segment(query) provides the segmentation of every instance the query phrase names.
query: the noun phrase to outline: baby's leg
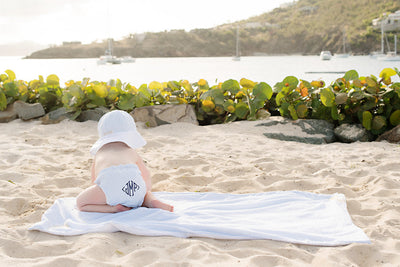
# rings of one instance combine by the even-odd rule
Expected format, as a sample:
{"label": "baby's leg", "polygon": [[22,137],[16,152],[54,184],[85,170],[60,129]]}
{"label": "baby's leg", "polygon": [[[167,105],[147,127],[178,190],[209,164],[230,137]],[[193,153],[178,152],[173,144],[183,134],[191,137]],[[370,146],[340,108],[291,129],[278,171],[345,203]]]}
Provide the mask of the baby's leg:
{"label": "baby's leg", "polygon": [[168,211],[173,212],[174,208],[173,206],[160,201],[161,200],[156,199],[156,197],[149,191],[148,190],[145,196],[144,201],[142,205],[143,206],[150,208],[159,208]]}
{"label": "baby's leg", "polygon": [[119,204],[115,206],[111,206],[106,203],[106,198],[104,193],[98,185],[94,185],[81,192],[78,196],[76,201],[77,207],[80,211],[93,212],[113,213],[118,212],[130,210],[131,208],[123,206]]}

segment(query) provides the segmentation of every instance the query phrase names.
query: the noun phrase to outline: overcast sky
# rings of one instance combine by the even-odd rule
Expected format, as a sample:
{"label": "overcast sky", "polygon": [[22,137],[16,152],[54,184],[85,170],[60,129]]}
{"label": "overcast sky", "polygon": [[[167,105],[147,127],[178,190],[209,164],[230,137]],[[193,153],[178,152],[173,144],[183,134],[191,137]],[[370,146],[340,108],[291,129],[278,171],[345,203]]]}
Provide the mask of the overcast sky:
{"label": "overcast sky", "polygon": [[32,41],[43,44],[60,44],[64,41],[81,41],[86,44],[93,41],[110,37],[118,39],[131,33],[154,32],[175,29],[182,29],[189,30],[197,28],[208,28],[226,23],[249,18],[270,11],[284,3],[293,2],[289,0],[200,0],[196,1],[186,0],[0,0],[0,30],[0,44],[12,43],[23,41]]}

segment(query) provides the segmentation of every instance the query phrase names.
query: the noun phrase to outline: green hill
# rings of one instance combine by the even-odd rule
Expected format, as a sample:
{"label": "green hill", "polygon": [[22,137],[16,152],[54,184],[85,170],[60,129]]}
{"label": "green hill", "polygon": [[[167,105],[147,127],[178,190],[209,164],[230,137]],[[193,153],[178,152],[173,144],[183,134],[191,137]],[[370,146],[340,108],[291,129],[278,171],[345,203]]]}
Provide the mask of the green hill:
{"label": "green hill", "polygon": [[[208,29],[196,29],[189,32],[182,30],[177,30],[137,35],[132,34],[120,41],[114,41],[114,55],[119,56],[148,57],[181,57],[204,56],[231,56],[235,54],[236,34],[236,28],[239,27],[241,55],[248,56],[262,54],[318,54],[321,50],[340,51],[342,47],[343,32],[345,32],[346,39],[352,52],[358,54],[366,54],[376,50],[380,50],[380,32],[372,29],[372,20],[381,16],[384,12],[392,13],[400,9],[400,1],[378,0],[300,0],[288,5],[249,19]],[[106,41],[100,44],[96,43],[85,45],[65,45],[41,50],[32,54],[27,58],[51,58],[98,57],[103,54],[106,48]],[[393,38],[393,33],[387,37]]]}

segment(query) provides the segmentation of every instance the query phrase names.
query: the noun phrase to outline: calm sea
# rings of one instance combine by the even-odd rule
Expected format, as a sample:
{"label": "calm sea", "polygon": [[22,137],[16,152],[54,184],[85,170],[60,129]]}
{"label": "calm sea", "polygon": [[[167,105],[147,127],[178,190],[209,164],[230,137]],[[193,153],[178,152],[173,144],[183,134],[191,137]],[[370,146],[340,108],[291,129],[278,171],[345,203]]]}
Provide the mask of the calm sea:
{"label": "calm sea", "polygon": [[137,87],[144,83],[149,83],[153,81],[166,82],[165,81],[186,79],[190,82],[196,82],[201,78],[205,79],[212,85],[230,79],[237,79],[246,78],[258,82],[266,82],[272,86],[277,82],[281,81],[287,76],[292,75],[308,81],[323,79],[327,84],[344,75],[342,72],[354,69],[362,76],[371,75],[379,76],[381,70],[388,67],[396,67],[400,69],[400,61],[384,61],[375,59],[368,56],[353,56],[346,58],[333,58],[328,61],[323,61],[317,56],[262,56],[258,57],[242,57],[240,61],[233,61],[231,57],[155,58],[137,58],[135,63],[125,63],[118,65],[97,65],[97,59],[25,59],[18,57],[0,57],[0,73],[4,73],[5,70],[10,69],[14,71],[18,79],[29,81],[33,79],[37,79],[39,75],[46,77],[51,74],[56,74],[62,83],[71,80],[81,80],[88,76],[91,80],[106,81],[119,78],[123,83],[128,82]]}

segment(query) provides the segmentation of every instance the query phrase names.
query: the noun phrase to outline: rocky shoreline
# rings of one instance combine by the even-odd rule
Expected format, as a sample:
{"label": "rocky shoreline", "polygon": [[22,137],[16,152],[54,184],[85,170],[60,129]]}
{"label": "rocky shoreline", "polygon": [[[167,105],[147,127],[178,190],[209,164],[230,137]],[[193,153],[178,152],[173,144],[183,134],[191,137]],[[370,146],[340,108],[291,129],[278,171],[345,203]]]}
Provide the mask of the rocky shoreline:
{"label": "rocky shoreline", "polygon": [[[262,120],[255,126],[263,127],[265,137],[286,141],[292,141],[311,144],[324,144],[336,142],[349,143],[374,141],[372,135],[361,125],[343,124],[336,127],[334,124],[324,120],[308,119],[300,119],[296,121],[278,116],[273,116]],[[82,111],[78,116],[73,112],[68,111],[63,107],[50,112],[46,114],[43,107],[40,103],[31,104],[20,101],[17,101],[7,107],[5,111],[0,112],[0,123],[6,123],[19,118],[24,121],[35,119],[40,119],[43,124],[54,124],[66,119],[75,120],[82,122],[90,120],[97,121],[110,110],[103,107]],[[194,108],[190,105],[183,104],[181,105],[160,105],[143,107],[135,109],[130,113],[134,118],[138,122],[144,123],[146,127],[152,127],[179,122],[185,122],[198,125]],[[392,143],[400,143],[400,124],[394,128],[380,135],[375,141],[386,141]]]}

